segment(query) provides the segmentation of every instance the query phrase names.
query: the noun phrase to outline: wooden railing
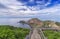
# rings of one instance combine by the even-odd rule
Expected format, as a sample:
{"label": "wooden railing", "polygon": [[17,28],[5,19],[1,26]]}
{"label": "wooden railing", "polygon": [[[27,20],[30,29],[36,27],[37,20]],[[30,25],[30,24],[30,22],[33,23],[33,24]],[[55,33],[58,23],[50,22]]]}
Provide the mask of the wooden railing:
{"label": "wooden railing", "polygon": [[39,29],[39,33],[41,37],[41,39],[47,39],[47,36],[46,38],[42,30],[43,29]]}
{"label": "wooden railing", "polygon": [[40,28],[43,30],[55,30],[60,31],[60,29],[56,28]]}

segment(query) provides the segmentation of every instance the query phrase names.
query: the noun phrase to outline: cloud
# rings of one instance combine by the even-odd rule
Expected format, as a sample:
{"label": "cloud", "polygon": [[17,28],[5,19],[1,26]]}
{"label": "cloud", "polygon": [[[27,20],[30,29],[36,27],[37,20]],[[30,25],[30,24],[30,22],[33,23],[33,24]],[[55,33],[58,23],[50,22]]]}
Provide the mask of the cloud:
{"label": "cloud", "polygon": [[[40,10],[39,8],[41,7],[39,5],[32,7],[29,6],[29,7],[25,5],[24,4],[24,3],[19,2],[16,0],[0,0],[0,3],[8,8],[3,9],[5,8],[1,9],[0,10],[0,17],[39,17],[47,19],[52,18],[52,19],[56,17],[57,16],[57,17],[60,16],[60,4],[55,5],[51,7]],[[31,1],[32,1],[33,0],[31,0]],[[3,1],[4,1],[4,2],[3,3]],[[37,9],[37,7],[38,7],[38,8]],[[57,13],[58,13],[59,14],[57,14]]]}
{"label": "cloud", "polygon": [[0,3],[0,8],[7,8],[7,7]]}

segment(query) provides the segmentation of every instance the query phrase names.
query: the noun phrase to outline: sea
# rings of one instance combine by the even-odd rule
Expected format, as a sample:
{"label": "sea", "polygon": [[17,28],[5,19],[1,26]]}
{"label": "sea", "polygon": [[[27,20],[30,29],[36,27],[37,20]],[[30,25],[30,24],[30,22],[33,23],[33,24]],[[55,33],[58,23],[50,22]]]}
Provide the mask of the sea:
{"label": "sea", "polygon": [[8,25],[16,27],[28,28],[30,28],[30,26],[26,24],[24,25],[23,26],[20,22],[19,24],[19,21],[23,20],[26,21],[27,21],[31,18],[0,18],[0,25]]}

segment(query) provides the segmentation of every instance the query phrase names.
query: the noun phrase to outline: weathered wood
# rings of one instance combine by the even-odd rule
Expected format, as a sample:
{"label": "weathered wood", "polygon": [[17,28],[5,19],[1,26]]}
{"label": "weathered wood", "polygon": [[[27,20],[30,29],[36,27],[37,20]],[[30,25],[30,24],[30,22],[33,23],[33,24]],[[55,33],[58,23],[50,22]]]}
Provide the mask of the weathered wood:
{"label": "weathered wood", "polygon": [[31,34],[31,39],[41,39],[41,38],[40,34],[39,34],[37,29],[34,29],[32,35]]}

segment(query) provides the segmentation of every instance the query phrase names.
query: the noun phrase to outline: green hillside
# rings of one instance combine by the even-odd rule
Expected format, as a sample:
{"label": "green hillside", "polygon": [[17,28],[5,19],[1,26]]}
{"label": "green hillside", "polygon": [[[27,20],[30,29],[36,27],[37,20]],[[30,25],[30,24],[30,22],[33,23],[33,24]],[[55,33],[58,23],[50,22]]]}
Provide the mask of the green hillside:
{"label": "green hillside", "polygon": [[44,31],[43,31],[45,36],[49,39],[60,39],[60,32],[51,30],[46,30]]}
{"label": "green hillside", "polygon": [[29,34],[29,29],[27,29],[19,28],[7,25],[0,25],[0,39],[24,39],[27,34]]}

